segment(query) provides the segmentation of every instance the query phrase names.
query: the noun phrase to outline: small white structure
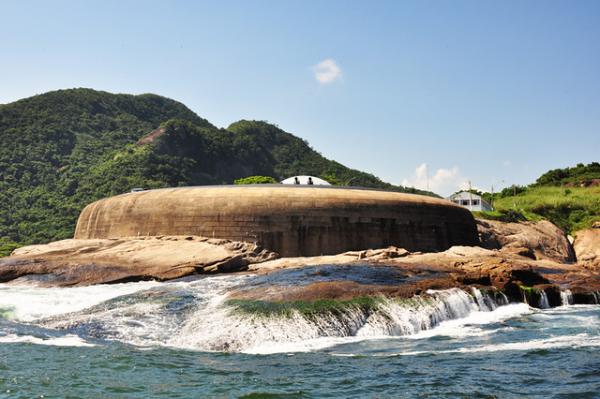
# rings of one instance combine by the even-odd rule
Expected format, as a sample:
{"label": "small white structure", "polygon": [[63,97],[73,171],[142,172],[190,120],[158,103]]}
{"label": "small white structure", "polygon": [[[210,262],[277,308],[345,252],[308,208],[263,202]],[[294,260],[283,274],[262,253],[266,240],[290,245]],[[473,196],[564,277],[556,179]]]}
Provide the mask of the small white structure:
{"label": "small white structure", "polygon": [[302,175],[300,176],[294,176],[281,181],[282,184],[297,185],[323,185],[330,186],[331,184],[324,180],[317,177],[311,176]]}
{"label": "small white structure", "polygon": [[492,206],[479,195],[465,191],[460,192],[456,193],[447,198],[449,200],[472,211],[492,211]]}

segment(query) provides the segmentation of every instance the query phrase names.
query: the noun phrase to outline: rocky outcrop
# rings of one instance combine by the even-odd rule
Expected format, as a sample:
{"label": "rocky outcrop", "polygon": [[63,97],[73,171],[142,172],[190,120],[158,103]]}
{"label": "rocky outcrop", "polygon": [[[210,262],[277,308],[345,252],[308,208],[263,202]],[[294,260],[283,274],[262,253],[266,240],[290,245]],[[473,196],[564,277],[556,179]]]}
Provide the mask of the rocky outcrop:
{"label": "rocky outcrop", "polygon": [[592,228],[583,230],[577,232],[573,246],[577,257],[578,262],[589,267],[600,268],[600,223],[597,222]]}
{"label": "rocky outcrop", "polygon": [[[467,290],[476,287],[494,295],[514,301],[526,301],[533,306],[559,306],[569,291],[574,303],[600,303],[600,269],[597,265],[599,229],[592,229],[578,233],[575,245],[582,263],[563,263],[573,258],[561,232],[555,226],[542,223],[516,224],[480,221],[486,245],[500,247],[491,249],[474,246],[454,246],[442,252],[413,252],[397,247],[345,252],[337,255],[280,258],[278,254],[249,243],[190,236],[131,237],[116,239],[75,239],[20,248],[11,257],[0,259],[0,282],[33,283],[40,285],[67,286],[145,280],[168,280],[194,274],[245,271],[258,277],[289,273],[297,275],[295,284],[255,285],[230,295],[232,299],[279,302],[292,301],[341,300],[378,296],[407,298],[434,290],[458,287]],[[351,277],[366,268],[372,280]],[[322,266],[343,268],[343,272],[333,275]],[[312,272],[309,282],[297,276]]]}
{"label": "rocky outcrop", "polygon": [[230,272],[246,270],[250,264],[277,258],[277,254],[263,249],[253,244],[191,236],[160,236],[158,237],[112,239],[64,240],[44,245],[27,246],[14,251],[11,257],[0,259],[0,282],[15,281],[19,282],[32,281],[42,285],[69,286],[144,280],[168,280],[198,273]]}
{"label": "rocky outcrop", "polygon": [[[331,281],[289,286],[262,286],[233,292],[230,296],[234,299],[273,301],[308,301],[326,299],[345,300],[365,296],[382,295],[388,297],[409,298],[427,291],[457,287],[465,288],[476,287],[507,297],[511,301],[521,302],[525,301],[537,307],[562,305],[561,292],[571,292],[575,303],[597,303],[600,297],[600,271],[589,269],[579,265],[559,263],[548,259],[535,260],[514,252],[473,247],[456,246],[439,253],[407,253],[396,248],[371,252],[371,256],[365,256],[366,252],[350,252],[335,256],[302,259],[286,258],[251,265],[250,270],[260,273],[277,273],[290,268],[303,268],[325,264],[392,267],[398,270],[398,274],[388,281],[367,284],[341,278]],[[385,253],[400,254],[396,255],[381,257]]]}
{"label": "rocky outcrop", "polygon": [[567,237],[563,231],[549,221],[510,223],[490,220],[476,219],[477,225],[482,247],[489,249],[498,249],[504,252],[517,254],[540,260],[544,259],[570,263],[576,260],[575,253]]}

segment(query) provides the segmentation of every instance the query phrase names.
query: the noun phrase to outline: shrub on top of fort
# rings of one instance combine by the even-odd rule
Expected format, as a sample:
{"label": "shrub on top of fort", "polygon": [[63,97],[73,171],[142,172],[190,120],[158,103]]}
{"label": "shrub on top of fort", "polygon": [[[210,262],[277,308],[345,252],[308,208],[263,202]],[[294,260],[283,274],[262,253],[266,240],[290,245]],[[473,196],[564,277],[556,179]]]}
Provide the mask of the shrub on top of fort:
{"label": "shrub on top of fort", "polygon": [[233,183],[237,185],[252,184],[274,184],[278,183],[273,177],[267,176],[250,176],[244,178],[236,179]]}

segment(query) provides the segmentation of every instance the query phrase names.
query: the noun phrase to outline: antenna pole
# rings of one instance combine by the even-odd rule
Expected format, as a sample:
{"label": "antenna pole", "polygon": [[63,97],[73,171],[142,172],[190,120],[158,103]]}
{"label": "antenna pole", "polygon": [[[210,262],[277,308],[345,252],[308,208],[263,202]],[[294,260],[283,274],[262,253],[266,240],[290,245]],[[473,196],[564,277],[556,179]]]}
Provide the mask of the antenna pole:
{"label": "antenna pole", "polygon": [[470,209],[473,210],[473,199],[472,190],[471,181],[469,180],[468,182],[469,186],[470,202]]}

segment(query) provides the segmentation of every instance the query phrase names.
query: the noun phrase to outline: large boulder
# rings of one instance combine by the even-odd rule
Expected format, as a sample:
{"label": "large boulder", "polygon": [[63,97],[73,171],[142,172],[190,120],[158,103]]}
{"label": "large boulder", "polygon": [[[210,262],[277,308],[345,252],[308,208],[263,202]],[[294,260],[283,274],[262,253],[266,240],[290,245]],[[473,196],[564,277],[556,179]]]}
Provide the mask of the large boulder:
{"label": "large boulder", "polygon": [[32,245],[15,250],[11,256],[0,260],[0,283],[14,280],[20,282],[34,282],[40,285],[66,286],[75,285],[84,285],[144,280],[167,280],[198,273],[228,272],[246,270],[249,264],[260,262],[278,257],[276,253],[270,252],[250,243],[191,236],[159,236],[157,237],[134,237],[119,239],[69,239],[42,245]]}
{"label": "large boulder", "polygon": [[[267,276],[264,283],[252,285],[230,294],[230,299],[273,302],[271,303],[328,300],[352,301],[367,297],[394,297],[409,298],[436,290],[459,288],[472,292],[471,288],[477,288],[492,295],[497,299],[501,297],[513,302],[526,302],[535,307],[559,306],[567,300],[571,303],[597,303],[600,289],[600,269],[593,269],[577,264],[567,264],[547,259],[535,260],[524,256],[513,250],[492,250],[479,247],[455,246],[445,251],[429,253],[410,253],[394,247],[373,251],[354,251],[338,255],[309,258],[283,258],[249,266],[249,270],[259,275]],[[281,283],[282,279],[276,276],[287,270],[295,278],[303,283]],[[343,268],[342,272],[335,272],[334,267]],[[390,256],[381,254],[395,254]]]}
{"label": "large boulder", "polygon": [[544,259],[570,263],[575,262],[576,258],[573,248],[564,232],[554,224],[548,221],[511,223],[480,219],[476,219],[482,247],[489,249],[496,249],[506,252],[510,252],[531,257],[538,260]]}
{"label": "large boulder", "polygon": [[579,263],[594,267],[600,267],[600,224],[596,223],[593,228],[577,231],[574,243],[574,249]]}

